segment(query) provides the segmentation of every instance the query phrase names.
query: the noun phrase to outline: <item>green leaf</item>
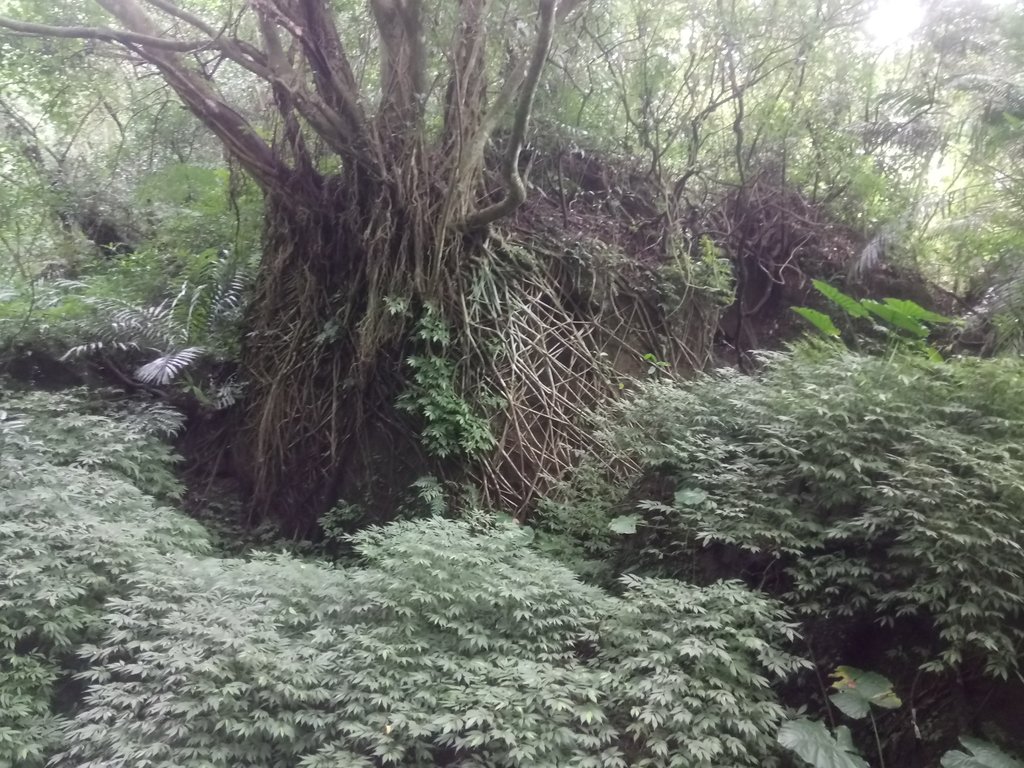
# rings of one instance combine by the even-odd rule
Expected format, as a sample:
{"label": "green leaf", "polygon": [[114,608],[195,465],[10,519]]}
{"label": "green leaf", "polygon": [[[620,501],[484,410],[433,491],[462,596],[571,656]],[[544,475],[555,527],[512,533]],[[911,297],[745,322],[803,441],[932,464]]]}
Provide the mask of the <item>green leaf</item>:
{"label": "green leaf", "polygon": [[784,723],[777,736],[778,743],[795,754],[814,768],[868,768],[868,764],[853,751],[849,730],[841,727],[834,737],[821,722],[801,718]]}
{"label": "green leaf", "polygon": [[635,515],[628,515],[620,516],[611,521],[609,525],[609,529],[616,533],[623,534],[635,534],[641,517]]}
{"label": "green leaf", "polygon": [[813,325],[823,334],[830,337],[840,337],[840,332],[828,315],[813,309],[805,307],[793,307],[792,310],[801,316]]}
{"label": "green leaf", "polygon": [[812,282],[815,288],[826,297],[835,303],[852,317],[861,318],[868,317],[868,312],[864,306],[858,301],[850,296],[840,291],[828,283],[820,280],[813,280]]}
{"label": "green leaf", "polygon": [[954,323],[953,319],[928,310],[922,307],[915,302],[908,300],[889,298],[884,298],[884,303],[907,317],[917,320],[927,322],[938,324],[945,324]]}
{"label": "green leaf", "polygon": [[906,331],[919,338],[924,338],[928,336],[929,332],[928,328],[913,318],[903,313],[894,307],[872,300],[865,299],[862,303],[868,310],[884,321],[891,325]]}
{"label": "green leaf", "polygon": [[845,666],[839,666],[833,676],[835,680],[831,686],[838,692],[830,696],[831,702],[845,714],[854,719],[862,719],[868,715],[872,705],[885,709],[896,709],[903,704],[892,688],[892,683],[882,675]]}
{"label": "green leaf", "polygon": [[838,693],[833,694],[829,697],[833,704],[845,714],[854,719],[862,719],[868,716],[870,709],[870,702],[855,694],[847,691],[843,691]]}
{"label": "green leaf", "polygon": [[960,739],[962,745],[972,754],[956,751],[947,752],[941,759],[941,768],[1024,768],[1024,762],[1010,756],[990,743],[981,740],[965,737]]}
{"label": "green leaf", "polygon": [[840,725],[835,728],[834,734],[837,744],[845,751],[856,754],[857,751],[853,743],[852,735],[850,729],[846,726]]}
{"label": "green leaf", "polygon": [[674,500],[676,506],[696,506],[707,500],[708,494],[704,491],[700,489],[688,488],[681,488],[675,493]]}

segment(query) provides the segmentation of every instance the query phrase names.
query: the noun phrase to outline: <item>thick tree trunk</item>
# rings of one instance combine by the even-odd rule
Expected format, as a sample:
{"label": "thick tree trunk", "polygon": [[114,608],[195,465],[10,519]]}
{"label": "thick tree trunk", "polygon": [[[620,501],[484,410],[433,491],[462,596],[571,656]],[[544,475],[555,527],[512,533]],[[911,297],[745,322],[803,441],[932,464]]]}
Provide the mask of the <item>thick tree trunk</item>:
{"label": "thick tree trunk", "polygon": [[267,195],[264,255],[257,289],[250,306],[242,362],[247,375],[245,447],[255,513],[280,520],[284,528],[297,536],[311,533],[319,516],[335,502],[339,493],[365,487],[377,473],[373,465],[383,454],[408,455],[413,450],[409,430],[402,430],[395,406],[402,384],[402,356],[408,334],[410,313],[388,312],[385,299],[400,298],[412,308],[444,299],[448,266],[439,261],[455,257],[451,242],[440,256],[429,236],[430,199],[420,198],[415,206],[404,206],[393,187],[349,174],[324,180],[312,174],[296,175],[286,192]]}
{"label": "thick tree trunk", "polygon": [[257,513],[278,516],[290,531],[299,535],[324,504],[329,466],[337,464],[344,410],[344,376],[353,356],[340,339],[331,338],[330,319],[345,265],[363,259],[335,206],[311,196],[271,196],[267,197],[263,263],[256,294],[250,306],[242,363],[247,376],[245,443],[246,468]]}

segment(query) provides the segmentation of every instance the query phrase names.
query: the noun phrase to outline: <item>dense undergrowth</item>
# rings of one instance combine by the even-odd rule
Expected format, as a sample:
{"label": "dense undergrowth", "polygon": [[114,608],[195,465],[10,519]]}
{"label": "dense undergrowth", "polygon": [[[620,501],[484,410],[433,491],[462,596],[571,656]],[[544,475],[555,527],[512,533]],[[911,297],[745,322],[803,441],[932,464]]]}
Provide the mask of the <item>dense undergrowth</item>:
{"label": "dense undergrowth", "polygon": [[[0,768],[419,765],[899,768],[1018,768],[1024,707],[1024,330],[1024,19],[1020,2],[827,0],[606,0],[317,0],[229,3],[164,0],[18,0],[0,18]],[[914,35],[884,45],[876,30],[909,11],[924,18]],[[775,355],[809,327],[856,350],[809,344]]]}
{"label": "dense undergrowth", "polygon": [[436,517],[365,530],[353,539],[360,561],[345,567],[273,552],[242,559],[218,556],[201,526],[156,500],[176,494],[169,452],[158,435],[174,425],[161,410],[112,411],[75,395],[8,396],[2,435],[0,502],[0,659],[6,672],[0,680],[0,766],[96,766],[579,765],[752,766],[770,764],[783,709],[770,687],[803,664],[787,651],[796,633],[778,605],[732,581],[701,588],[666,579],[624,577],[614,594],[583,583],[567,568],[531,550],[524,530],[482,516],[457,522]]}
{"label": "dense undergrowth", "polygon": [[[1007,713],[985,708],[987,700],[1003,700],[1019,675],[1024,626],[1024,526],[1021,517],[1024,411],[1018,396],[1024,369],[1016,360],[934,362],[908,354],[876,359],[812,344],[775,359],[756,378],[723,373],[682,384],[650,383],[606,414],[592,455],[546,510],[537,531],[474,512],[453,520],[433,515],[364,530],[346,540],[354,556],[335,563],[282,550],[232,556],[217,549],[209,532],[170,506],[181,492],[165,437],[181,425],[167,407],[99,399],[89,392],[8,394],[0,434],[0,665],[0,765],[305,766],[367,765],[753,766],[787,764],[775,737],[797,704],[826,721],[834,718],[819,681],[838,664],[853,663],[890,674],[906,706],[880,721],[879,752],[893,765],[934,765],[962,733],[1008,742]],[[832,737],[799,724],[785,731],[812,739]],[[869,755],[871,738],[854,724],[854,740]]]}
{"label": "dense undergrowth", "polygon": [[675,577],[698,585],[740,576],[751,586],[777,596],[802,620],[809,652],[824,670],[850,661],[886,671],[913,697],[917,722],[891,722],[894,742],[902,729],[919,729],[922,739],[910,752],[933,749],[956,734],[949,730],[976,724],[998,713],[982,710],[1000,680],[1019,680],[1024,642],[1024,422],[1019,394],[1024,370],[1019,360],[954,360],[944,363],[899,353],[885,357],[869,357],[808,344],[794,355],[771,358],[757,377],[720,372],[681,386],[652,383],[610,412],[591,458],[546,513],[547,528],[571,539],[570,556],[601,564],[597,574],[627,570]]}

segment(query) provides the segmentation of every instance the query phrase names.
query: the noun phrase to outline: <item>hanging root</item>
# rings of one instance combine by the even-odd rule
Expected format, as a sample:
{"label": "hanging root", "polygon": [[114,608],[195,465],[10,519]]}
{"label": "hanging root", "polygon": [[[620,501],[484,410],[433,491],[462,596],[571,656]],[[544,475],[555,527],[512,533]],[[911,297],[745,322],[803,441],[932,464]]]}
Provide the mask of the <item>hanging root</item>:
{"label": "hanging root", "polygon": [[396,209],[385,190],[362,189],[353,184],[317,190],[312,204],[301,205],[312,194],[268,201],[264,262],[249,320],[243,360],[250,382],[244,455],[249,476],[253,516],[275,518],[294,535],[310,535],[319,516],[336,500],[340,483],[363,470],[372,474],[372,452],[381,450],[380,438],[391,438],[389,416],[400,388],[400,359],[406,332],[404,317],[387,312],[386,297],[414,295],[416,278],[424,268],[416,243],[420,226]]}
{"label": "hanging root", "polygon": [[[487,502],[523,518],[536,500],[569,471],[590,442],[592,409],[620,393],[631,375],[678,373],[701,369],[710,355],[711,331],[718,310],[695,291],[680,302],[688,311],[664,303],[651,274],[649,291],[637,286],[636,275],[622,264],[600,267],[597,259],[534,243],[531,247],[508,246],[482,260],[465,289],[463,337],[467,351],[463,365],[463,388],[497,394],[505,405],[492,422],[497,444],[492,453],[479,462],[474,474]],[[697,320],[702,330],[693,333]]]}
{"label": "hanging root", "polygon": [[[566,246],[564,232],[535,230],[509,245],[482,234],[460,236],[426,223],[439,221],[444,199],[432,196],[426,178],[404,178],[401,198],[385,183],[326,184],[269,202],[263,269],[250,315],[243,361],[249,379],[246,440],[241,454],[249,474],[253,514],[273,517],[297,537],[313,534],[320,516],[340,498],[370,501],[375,521],[394,513],[395,498],[403,486],[425,474],[476,481],[486,502],[523,517],[535,499],[568,471],[587,444],[591,409],[620,392],[629,376],[688,372],[704,367],[709,355],[718,306],[692,284],[686,256],[667,280],[664,259],[641,263],[600,240]],[[425,425],[397,406],[410,386],[410,357],[441,354],[455,373],[454,391],[475,413],[488,413],[495,446],[485,455],[473,450],[447,459],[429,455],[419,433]],[[444,349],[432,348],[416,331],[427,307],[433,307],[452,334]]]}

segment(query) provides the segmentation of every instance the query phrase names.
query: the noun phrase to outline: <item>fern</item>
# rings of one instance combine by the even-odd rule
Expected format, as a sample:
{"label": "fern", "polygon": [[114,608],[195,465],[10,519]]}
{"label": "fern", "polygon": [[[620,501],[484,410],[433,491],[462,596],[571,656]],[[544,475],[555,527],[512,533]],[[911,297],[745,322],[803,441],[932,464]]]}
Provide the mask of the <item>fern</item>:
{"label": "fern", "polygon": [[987,268],[981,287],[981,297],[974,305],[968,315],[965,331],[965,340],[978,339],[981,353],[997,352],[1019,354],[1024,351],[1024,272],[1019,253],[1014,252]]}
{"label": "fern", "polygon": [[150,384],[165,385],[169,383],[203,354],[204,350],[200,347],[189,347],[161,356],[138,368],[135,372],[135,376],[139,381]]}
{"label": "fern", "polygon": [[209,400],[215,410],[222,410],[230,407],[236,403],[240,398],[245,388],[244,382],[239,382],[233,374],[226,380],[215,385],[212,390]]}
{"label": "fern", "polygon": [[[194,280],[186,280],[179,285],[174,296],[154,305],[139,305],[107,297],[87,297],[82,300],[93,310],[92,321],[81,328],[80,333],[89,337],[88,341],[72,346],[64,355],[65,360],[108,352],[145,355],[151,359],[134,369],[135,378],[143,383],[163,386],[177,380],[204,357],[231,358],[237,353],[237,328],[245,295],[253,278],[252,272],[229,259],[218,259],[207,262],[199,269]],[[215,392],[208,398],[223,408],[237,396],[238,388],[214,385]]]}

